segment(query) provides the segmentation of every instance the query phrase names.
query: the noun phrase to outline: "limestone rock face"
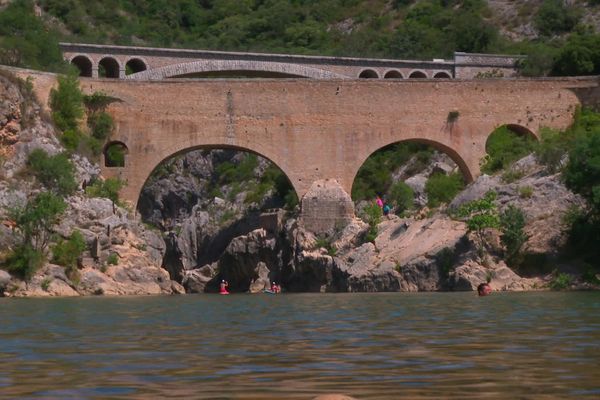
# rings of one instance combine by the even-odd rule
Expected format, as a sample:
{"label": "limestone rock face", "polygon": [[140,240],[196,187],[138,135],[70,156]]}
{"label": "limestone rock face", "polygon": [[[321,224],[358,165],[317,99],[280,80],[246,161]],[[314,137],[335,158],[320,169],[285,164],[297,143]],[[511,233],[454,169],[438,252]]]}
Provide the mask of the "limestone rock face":
{"label": "limestone rock face", "polygon": [[349,195],[343,189],[336,180],[331,179],[314,181],[311,187],[301,200],[302,206],[302,216],[301,223],[307,230],[317,234],[324,234],[331,235],[337,230],[346,226],[354,217],[354,205]]}

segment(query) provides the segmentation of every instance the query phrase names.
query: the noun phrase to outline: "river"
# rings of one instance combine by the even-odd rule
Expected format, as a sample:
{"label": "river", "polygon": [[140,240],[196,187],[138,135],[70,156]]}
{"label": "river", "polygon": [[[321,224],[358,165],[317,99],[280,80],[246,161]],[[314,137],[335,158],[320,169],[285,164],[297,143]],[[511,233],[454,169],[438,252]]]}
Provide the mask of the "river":
{"label": "river", "polygon": [[471,293],[290,294],[276,295],[195,295],[164,297],[104,297],[36,299],[0,299],[0,398],[28,399],[184,398],[211,399],[310,399],[318,394],[343,393],[360,399],[575,398],[600,398],[600,292],[532,292],[528,293],[495,293],[482,299]]}

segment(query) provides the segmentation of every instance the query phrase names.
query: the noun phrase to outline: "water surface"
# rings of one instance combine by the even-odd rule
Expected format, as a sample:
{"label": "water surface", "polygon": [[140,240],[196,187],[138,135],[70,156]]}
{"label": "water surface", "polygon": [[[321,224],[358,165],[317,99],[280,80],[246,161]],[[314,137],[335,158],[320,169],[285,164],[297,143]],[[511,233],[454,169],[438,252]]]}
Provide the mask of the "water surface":
{"label": "water surface", "polygon": [[230,399],[308,399],[323,393],[344,393],[360,399],[519,398],[600,398],[600,292],[536,293],[497,293],[481,299],[472,293],[431,293],[251,295],[198,295],[162,297],[27,299],[0,299],[0,398],[48,399],[167,398]]}

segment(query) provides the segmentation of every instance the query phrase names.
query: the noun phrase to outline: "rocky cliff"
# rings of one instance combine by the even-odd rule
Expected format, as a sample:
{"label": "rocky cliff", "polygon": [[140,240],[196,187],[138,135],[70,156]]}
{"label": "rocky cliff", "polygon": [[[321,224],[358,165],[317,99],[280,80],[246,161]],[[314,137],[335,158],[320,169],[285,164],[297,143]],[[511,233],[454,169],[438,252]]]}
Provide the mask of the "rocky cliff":
{"label": "rocky cliff", "polygon": [[[80,189],[65,199],[67,207],[58,224],[51,228],[52,240],[66,239],[75,231],[80,232],[85,240],[86,249],[80,258],[75,272],[67,273],[64,267],[45,262],[39,271],[29,280],[25,281],[0,270],[0,295],[15,296],[70,296],[94,294],[162,294],[183,292],[183,288],[176,282],[171,280],[168,273],[161,266],[166,246],[160,233],[145,227],[140,221],[135,219],[132,212],[116,205],[109,199],[87,197],[81,187],[99,174],[99,167],[82,156],[73,153],[69,158],[75,167],[75,177]],[[39,184],[28,170],[27,161],[33,149],[41,149],[51,155],[60,153],[64,150],[48,117],[27,89],[26,83],[18,80],[7,73],[1,73],[0,78],[0,222],[0,266],[17,244],[19,229],[11,219],[10,210],[26,203],[29,198],[48,189]],[[51,249],[46,252],[46,260],[52,260]]]}

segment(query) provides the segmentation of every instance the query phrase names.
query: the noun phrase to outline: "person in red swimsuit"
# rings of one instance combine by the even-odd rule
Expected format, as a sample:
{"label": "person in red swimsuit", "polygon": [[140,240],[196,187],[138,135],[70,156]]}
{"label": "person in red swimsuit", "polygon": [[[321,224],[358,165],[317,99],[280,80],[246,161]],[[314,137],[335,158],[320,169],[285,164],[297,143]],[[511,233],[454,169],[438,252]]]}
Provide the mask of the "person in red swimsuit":
{"label": "person in red swimsuit", "polygon": [[229,294],[228,289],[227,291],[228,286],[228,282],[226,280],[222,280],[220,284],[220,288],[219,293],[222,294]]}

